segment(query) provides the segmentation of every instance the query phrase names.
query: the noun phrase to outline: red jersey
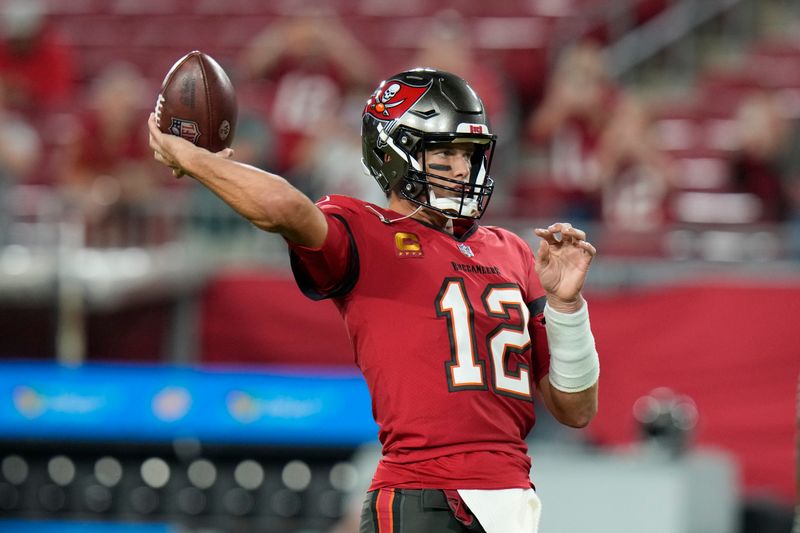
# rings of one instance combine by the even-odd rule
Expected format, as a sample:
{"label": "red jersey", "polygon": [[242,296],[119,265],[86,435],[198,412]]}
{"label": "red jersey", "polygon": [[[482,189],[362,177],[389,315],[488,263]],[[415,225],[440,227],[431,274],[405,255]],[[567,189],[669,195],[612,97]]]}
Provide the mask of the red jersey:
{"label": "red jersey", "polygon": [[275,127],[277,145],[278,163],[280,169],[293,169],[304,156],[301,152],[305,141],[316,134],[322,123],[330,117],[331,113],[337,113],[343,103],[347,85],[338,68],[329,61],[306,61],[289,55],[281,59],[271,71],[269,77],[274,81],[265,97],[269,105],[269,121]]}
{"label": "red jersey", "polygon": [[332,298],[343,317],[355,352],[355,361],[365,376],[384,453],[371,487],[465,489],[530,488],[530,465],[525,438],[535,422],[532,393],[537,382],[549,372],[549,354],[541,316],[545,294],[539,283],[529,246],[511,231],[474,224],[458,237],[410,218],[387,223],[401,215],[349,197],[329,196],[317,203],[328,219],[328,236],[320,250],[290,245],[293,271],[303,293],[315,299]]}
{"label": "red jersey", "polygon": [[70,99],[74,93],[75,81],[73,50],[52,27],[45,27],[27,52],[21,53],[16,50],[6,41],[0,39],[0,77],[5,85],[6,104],[26,112],[31,112],[52,106],[65,106],[70,104]]}

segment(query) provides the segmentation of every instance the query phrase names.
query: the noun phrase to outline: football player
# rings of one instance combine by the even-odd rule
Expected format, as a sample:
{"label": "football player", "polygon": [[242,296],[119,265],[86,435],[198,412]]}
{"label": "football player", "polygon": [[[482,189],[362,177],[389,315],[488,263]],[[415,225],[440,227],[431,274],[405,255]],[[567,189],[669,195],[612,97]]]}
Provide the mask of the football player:
{"label": "football player", "polygon": [[331,299],[343,317],[354,348],[355,361],[367,379],[383,452],[363,507],[360,532],[412,531],[419,533],[449,531],[536,532],[541,505],[532,487],[525,438],[535,422],[534,399],[536,395],[562,424],[585,427],[596,413],[599,364],[582,289],[595,250],[582,231],[564,222],[534,231],[541,238],[537,261],[524,240],[504,229],[478,225],[496,186],[490,172],[495,141],[480,98],[464,80],[454,74],[430,69],[415,69],[397,74],[381,83],[364,108],[362,125],[363,165],[387,195],[388,208],[333,194],[313,203],[281,177],[231,160],[230,149],[214,155],[180,138],[162,134],[150,117],[150,144],[158,161],[195,178],[262,230],[281,234],[288,242],[293,272],[300,289],[313,300]]}

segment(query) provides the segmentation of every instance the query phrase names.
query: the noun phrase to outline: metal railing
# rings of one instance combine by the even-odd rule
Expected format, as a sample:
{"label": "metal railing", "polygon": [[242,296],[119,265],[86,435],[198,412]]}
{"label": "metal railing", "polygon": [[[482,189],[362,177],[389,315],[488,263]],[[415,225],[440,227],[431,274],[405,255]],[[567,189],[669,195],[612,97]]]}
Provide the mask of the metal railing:
{"label": "metal railing", "polygon": [[585,37],[596,28],[602,26],[607,29],[609,40],[613,42],[630,32],[635,26],[635,20],[633,14],[634,8],[643,0],[613,0],[606,2],[598,2],[587,8],[578,16],[562,17],[557,21],[554,31],[554,40],[549,46],[550,63],[553,65],[558,56],[565,47]]}
{"label": "metal railing", "polygon": [[696,38],[703,26],[724,16],[734,15],[726,28],[719,30],[723,38],[727,36],[730,42],[750,41],[756,32],[753,11],[758,3],[753,0],[681,0],[651,20],[627,33],[607,48],[610,74],[619,80],[628,77],[637,69],[660,54],[671,51],[673,58],[667,69],[673,74],[678,72],[689,73],[695,70],[699,61],[699,52]]}

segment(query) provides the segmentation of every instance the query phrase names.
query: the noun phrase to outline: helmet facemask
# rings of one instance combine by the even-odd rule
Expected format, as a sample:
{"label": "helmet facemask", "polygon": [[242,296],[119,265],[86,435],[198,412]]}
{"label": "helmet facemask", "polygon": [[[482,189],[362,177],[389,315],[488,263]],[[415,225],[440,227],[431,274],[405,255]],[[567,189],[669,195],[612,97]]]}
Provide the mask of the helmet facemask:
{"label": "helmet facemask", "polygon": [[[489,175],[495,141],[493,137],[461,134],[433,135],[426,134],[420,135],[405,130],[396,136],[403,147],[410,146],[408,150],[400,148],[390,140],[386,148],[391,157],[399,157],[403,159],[407,170],[398,190],[401,196],[415,204],[441,213],[449,218],[459,218],[478,219],[483,215],[493,191],[494,181]],[[439,145],[469,143],[475,147],[470,157],[469,177],[465,180],[444,176],[429,168],[426,153]]]}
{"label": "helmet facemask", "polygon": [[[432,140],[426,137],[420,143],[419,158],[408,157],[408,171],[399,193],[409,201],[440,213],[449,218],[466,218],[477,219],[482,217],[494,189],[494,182],[489,175],[494,145],[494,139],[461,137]],[[427,152],[440,144],[470,143],[475,147],[470,159],[469,177],[465,180],[443,176],[428,166]]]}

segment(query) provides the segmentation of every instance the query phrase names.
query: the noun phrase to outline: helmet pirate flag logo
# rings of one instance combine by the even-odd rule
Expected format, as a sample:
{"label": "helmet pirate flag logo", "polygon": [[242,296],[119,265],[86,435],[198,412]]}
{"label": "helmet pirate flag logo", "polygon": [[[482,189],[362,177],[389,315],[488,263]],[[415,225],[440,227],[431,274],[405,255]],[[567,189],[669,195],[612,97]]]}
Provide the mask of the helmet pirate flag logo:
{"label": "helmet pirate flag logo", "polygon": [[413,86],[397,80],[389,80],[384,82],[368,101],[364,113],[368,113],[379,120],[390,121],[399,118],[419,100],[428,90],[431,86],[431,82],[424,86]]}

